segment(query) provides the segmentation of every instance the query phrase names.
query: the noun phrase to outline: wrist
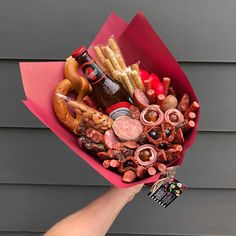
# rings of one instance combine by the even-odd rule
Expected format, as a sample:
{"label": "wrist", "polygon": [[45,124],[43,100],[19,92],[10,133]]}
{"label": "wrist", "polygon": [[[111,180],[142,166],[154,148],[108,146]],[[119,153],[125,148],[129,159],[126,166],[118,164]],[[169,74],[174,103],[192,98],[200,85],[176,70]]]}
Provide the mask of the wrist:
{"label": "wrist", "polygon": [[142,189],[143,185],[142,183],[141,185],[133,186],[135,187],[125,188],[118,188],[113,186],[112,188],[111,186],[111,190],[114,191],[118,198],[122,200],[125,204],[131,201],[138,192]]}

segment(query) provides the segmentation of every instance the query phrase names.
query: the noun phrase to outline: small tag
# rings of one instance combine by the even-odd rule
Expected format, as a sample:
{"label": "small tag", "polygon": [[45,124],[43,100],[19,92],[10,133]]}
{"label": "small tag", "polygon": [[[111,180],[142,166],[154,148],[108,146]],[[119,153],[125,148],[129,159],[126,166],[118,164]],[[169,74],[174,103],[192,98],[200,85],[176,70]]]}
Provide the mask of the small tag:
{"label": "small tag", "polygon": [[149,197],[153,199],[157,202],[162,206],[166,208],[168,206],[178,197],[180,196],[180,195],[187,187],[175,178],[173,177],[171,178],[165,178],[160,180],[155,184],[155,188],[152,188],[152,189],[148,194]]}

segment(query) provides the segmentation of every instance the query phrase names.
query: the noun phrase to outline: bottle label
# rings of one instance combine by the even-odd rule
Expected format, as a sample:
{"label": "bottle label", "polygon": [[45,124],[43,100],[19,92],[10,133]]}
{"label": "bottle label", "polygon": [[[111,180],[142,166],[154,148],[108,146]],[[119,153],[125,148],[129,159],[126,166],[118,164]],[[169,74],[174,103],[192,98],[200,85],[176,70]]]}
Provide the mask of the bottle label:
{"label": "bottle label", "polygon": [[81,68],[85,76],[92,85],[98,82],[104,78],[105,76],[105,74],[103,70],[98,66],[94,60],[92,60],[90,61],[85,63],[81,65]]}
{"label": "bottle label", "polygon": [[130,116],[130,112],[129,107],[130,109],[131,104],[127,102],[120,102],[118,103],[117,103],[111,106],[106,109],[105,113],[110,116],[113,120],[117,119],[120,116]]}

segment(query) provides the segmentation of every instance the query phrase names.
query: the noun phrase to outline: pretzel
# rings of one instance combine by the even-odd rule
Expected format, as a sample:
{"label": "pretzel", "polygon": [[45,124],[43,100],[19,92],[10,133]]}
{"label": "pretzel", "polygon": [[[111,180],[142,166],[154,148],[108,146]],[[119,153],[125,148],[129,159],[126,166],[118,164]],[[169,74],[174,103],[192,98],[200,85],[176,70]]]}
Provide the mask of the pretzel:
{"label": "pretzel", "polygon": [[64,79],[57,85],[52,99],[54,111],[56,116],[61,123],[67,128],[73,132],[76,133],[76,132],[81,121],[81,120],[78,116],[78,119],[75,118],[71,116],[67,109],[67,107],[66,102],[59,98],[56,94],[57,93],[61,93],[59,94],[67,95],[71,90],[72,92],[73,88],[72,84],[68,79]]}
{"label": "pretzel", "polygon": [[92,89],[91,85],[89,83],[86,79],[79,75],[78,70],[78,64],[76,60],[72,57],[68,57],[66,60],[65,67],[65,78],[69,80],[72,84],[73,88],[74,91],[78,94],[76,100],[79,102],[87,95],[91,93]]}
{"label": "pretzel", "polygon": [[78,127],[81,123],[82,121],[81,116],[77,114],[75,119],[70,113],[69,113],[66,102],[62,99],[56,95],[58,93],[63,95],[67,95],[69,92],[74,91],[76,92],[77,96],[76,100],[79,102],[82,101],[83,97],[90,93],[92,90],[91,86],[87,80],[82,77],[78,74],[78,64],[75,60],[74,58],[70,57],[66,60],[64,71],[65,75],[65,79],[60,82],[59,83],[56,87],[52,99],[54,111],[56,116],[61,123],[70,130],[75,133],[77,133]]}

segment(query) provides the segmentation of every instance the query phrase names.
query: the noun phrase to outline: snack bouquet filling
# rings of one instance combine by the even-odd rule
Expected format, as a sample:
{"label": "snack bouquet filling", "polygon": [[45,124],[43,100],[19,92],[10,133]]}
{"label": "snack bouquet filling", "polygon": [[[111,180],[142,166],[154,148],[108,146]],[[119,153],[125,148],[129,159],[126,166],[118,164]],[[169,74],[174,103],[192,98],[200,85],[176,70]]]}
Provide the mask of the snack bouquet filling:
{"label": "snack bouquet filling", "polygon": [[185,74],[148,22],[142,13],[138,13],[129,24],[113,14],[108,19],[88,49],[84,45],[78,48],[63,62],[20,63],[23,83],[27,99],[24,103],[37,117],[59,137],[78,155],[82,158],[113,184],[119,187],[126,187],[141,183],[151,183],[157,181],[163,173],[173,166],[180,165],[187,149],[194,141],[197,131],[199,116],[199,104],[196,96]]}
{"label": "snack bouquet filling", "polygon": [[[65,79],[58,84],[53,95],[53,105],[55,113],[60,122],[76,134],[80,148],[90,152],[94,157],[99,159],[104,168],[109,169],[118,173],[122,176],[122,180],[129,183],[149,176],[153,176],[158,172],[163,172],[169,165],[178,160],[183,149],[183,145],[185,141],[185,136],[195,125],[196,111],[199,107],[198,102],[194,101],[190,104],[190,96],[185,92],[179,100],[176,96],[175,90],[171,82],[171,78],[167,77],[160,79],[157,74],[141,69],[137,63],[130,66],[127,66],[118,44],[113,36],[110,36],[106,45],[95,46],[94,48],[97,58],[97,62],[91,57],[84,46],[75,50],[65,63]],[[72,87],[76,93],[76,99],[74,100],[67,96]],[[82,71],[85,78],[78,74],[78,66]],[[75,113],[74,118],[68,109],[72,109]]]}

